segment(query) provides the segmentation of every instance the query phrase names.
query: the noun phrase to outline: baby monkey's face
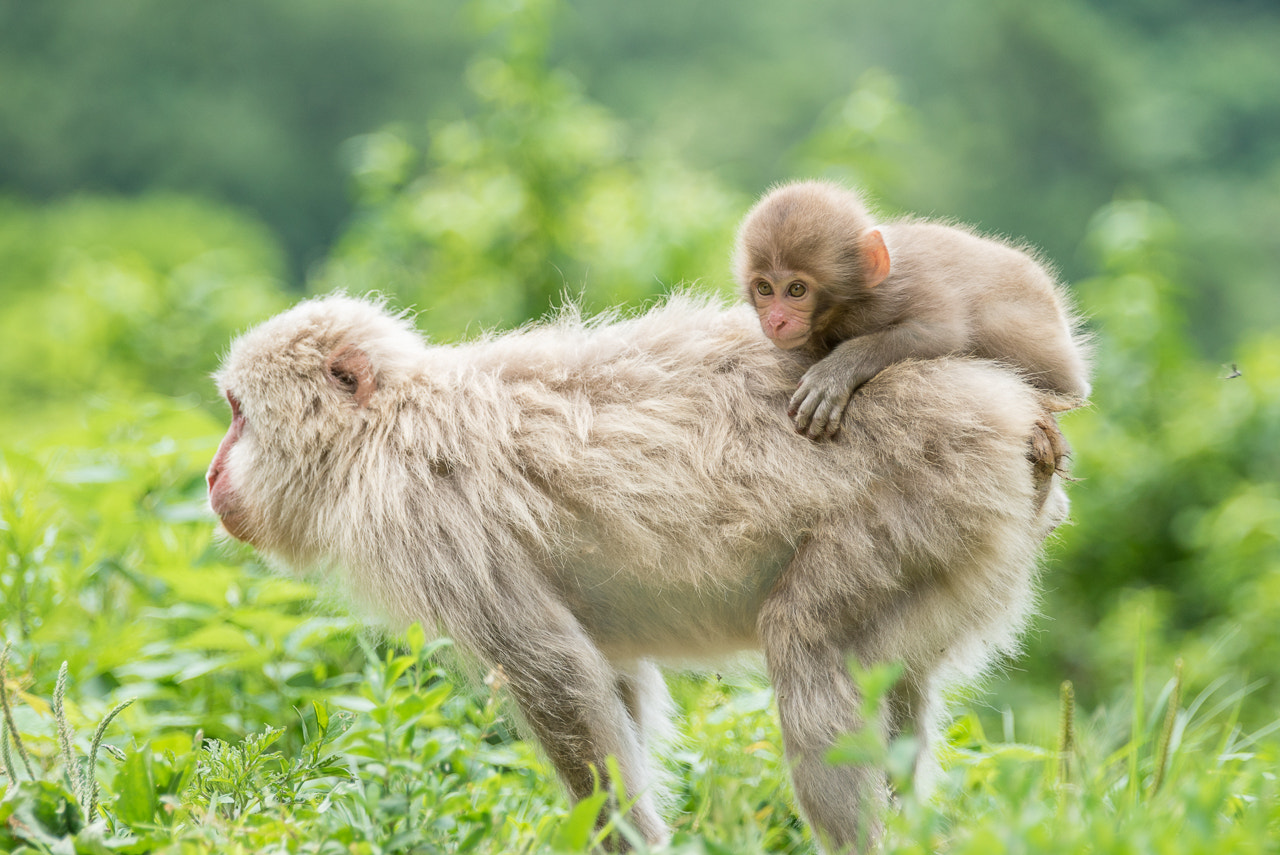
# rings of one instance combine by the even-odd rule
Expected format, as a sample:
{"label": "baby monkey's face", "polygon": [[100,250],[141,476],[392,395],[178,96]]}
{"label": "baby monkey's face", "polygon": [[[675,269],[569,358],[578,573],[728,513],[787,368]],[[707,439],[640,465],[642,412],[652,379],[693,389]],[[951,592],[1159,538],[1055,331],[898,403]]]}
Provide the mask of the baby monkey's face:
{"label": "baby monkey's face", "polygon": [[764,334],[779,348],[791,350],[808,342],[812,329],[812,321],[818,290],[811,278],[803,271],[788,271],[767,270],[754,273],[749,288],[749,296],[758,314]]}

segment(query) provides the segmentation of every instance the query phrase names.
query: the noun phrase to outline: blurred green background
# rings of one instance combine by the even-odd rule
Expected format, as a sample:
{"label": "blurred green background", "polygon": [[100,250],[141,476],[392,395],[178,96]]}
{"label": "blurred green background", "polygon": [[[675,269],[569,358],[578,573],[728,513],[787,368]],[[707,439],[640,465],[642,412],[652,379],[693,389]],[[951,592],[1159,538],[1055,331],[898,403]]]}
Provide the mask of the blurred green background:
{"label": "blurred green background", "polygon": [[[1191,687],[1254,682],[1243,715],[1269,722],[1280,699],[1280,331],[1280,7],[1262,0],[1208,3],[1185,0],[969,0],[941,6],[924,0],[651,2],[235,0],[221,2],[0,0],[0,382],[8,561],[0,570],[5,635],[31,657],[63,658],[74,640],[73,675],[108,688],[127,683],[138,645],[103,654],[136,611],[112,611],[110,597],[89,598],[56,566],[108,567],[135,590],[208,570],[216,546],[170,547],[175,565],[159,568],[135,539],[154,520],[206,523],[202,475],[226,415],[207,377],[233,334],[311,292],[377,290],[418,311],[420,326],[445,342],[541,316],[570,294],[592,309],[642,303],[680,284],[731,295],[727,257],[736,221],[770,182],[822,175],[864,185],[882,210],[952,218],[1035,243],[1060,267],[1097,337],[1094,405],[1063,420],[1075,448],[1074,523],[1054,540],[1045,569],[1043,611],[1023,656],[980,705],[1030,704],[1069,677],[1083,703],[1097,703],[1130,682],[1138,640],[1164,676],[1181,655]],[[45,513],[90,516],[115,536],[70,559],[15,521],[32,478],[53,496]],[[118,484],[110,502],[76,502],[86,484]]]}

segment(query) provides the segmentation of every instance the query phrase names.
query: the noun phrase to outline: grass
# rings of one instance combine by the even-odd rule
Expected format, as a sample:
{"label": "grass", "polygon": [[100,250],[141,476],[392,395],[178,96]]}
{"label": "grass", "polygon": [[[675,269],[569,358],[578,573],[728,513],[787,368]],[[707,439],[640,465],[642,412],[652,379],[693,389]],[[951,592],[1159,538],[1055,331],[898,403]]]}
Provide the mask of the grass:
{"label": "grass", "polygon": [[[202,470],[219,430],[197,407],[171,403],[93,415],[78,436],[52,438],[57,454],[26,455],[10,450],[0,459],[0,613],[7,644],[0,676],[0,851],[28,853],[482,853],[587,852],[599,838],[591,823],[597,803],[567,806],[548,764],[515,733],[498,687],[462,682],[449,664],[449,646],[416,628],[391,644],[337,611],[318,606],[314,588],[270,573],[249,552],[215,544],[203,506]],[[1187,686],[1178,665],[1154,668],[1137,645],[1131,684],[1113,687],[1107,706],[1078,711],[1069,683],[1042,698],[1057,713],[1046,727],[1041,711],[962,708],[951,731],[945,774],[929,798],[904,788],[888,821],[885,853],[1243,853],[1280,851],[1279,736],[1277,726],[1247,727],[1250,687],[1228,674],[1206,686]],[[812,841],[791,807],[771,691],[750,669],[672,678],[682,736],[666,751],[674,835],[665,853],[812,852]],[[902,770],[905,754],[889,751],[890,770]]]}
{"label": "grass", "polygon": [[[110,727],[119,704],[89,733],[73,734],[61,701],[13,740],[15,709],[6,714],[5,781],[0,782],[0,845],[13,852],[355,852],[585,852],[598,838],[590,823],[598,802],[571,809],[564,804],[547,766],[526,743],[512,739],[496,696],[461,693],[436,661],[439,644],[414,631],[403,647],[365,648],[366,664],[347,686],[355,694],[293,710],[292,719],[231,741],[194,736],[184,750],[155,751],[144,720]],[[1058,746],[988,739],[976,714],[963,715],[953,729],[948,771],[931,799],[902,795],[891,818],[885,851],[897,853],[1276,852],[1280,815],[1275,742],[1269,733],[1244,734],[1233,720],[1242,695],[1212,687],[1184,706],[1158,704],[1136,719],[1141,729],[1118,744],[1111,737],[1115,714],[1096,713],[1077,731],[1069,723]],[[676,802],[676,835],[669,847],[641,851],[695,853],[810,851],[807,834],[788,806],[769,691],[750,679],[737,682],[685,676],[676,680],[688,736],[670,755]],[[1163,694],[1166,703],[1177,700],[1176,677]],[[101,801],[95,796],[98,780],[106,781]]]}

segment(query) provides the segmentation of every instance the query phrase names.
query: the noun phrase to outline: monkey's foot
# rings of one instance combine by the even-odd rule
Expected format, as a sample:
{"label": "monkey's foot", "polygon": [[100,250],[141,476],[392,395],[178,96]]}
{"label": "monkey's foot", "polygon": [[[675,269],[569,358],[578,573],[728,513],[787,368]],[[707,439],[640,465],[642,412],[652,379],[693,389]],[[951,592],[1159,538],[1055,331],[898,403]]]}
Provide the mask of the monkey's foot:
{"label": "monkey's foot", "polygon": [[1067,463],[1070,453],[1069,445],[1059,430],[1055,417],[1046,412],[1034,424],[1030,438],[1027,456],[1032,463],[1034,476],[1038,489],[1045,489],[1054,474],[1066,475],[1068,471]]}

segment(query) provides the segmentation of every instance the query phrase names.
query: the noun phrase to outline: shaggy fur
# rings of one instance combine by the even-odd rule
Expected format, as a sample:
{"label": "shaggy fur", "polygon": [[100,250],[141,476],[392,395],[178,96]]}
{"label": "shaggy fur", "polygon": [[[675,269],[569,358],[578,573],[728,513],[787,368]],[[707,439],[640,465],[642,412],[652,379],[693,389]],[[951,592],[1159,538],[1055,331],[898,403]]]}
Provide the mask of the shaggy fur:
{"label": "shaggy fur", "polygon": [[694,660],[762,647],[775,687],[798,803],[822,836],[837,848],[864,843],[876,832],[884,775],[873,769],[828,766],[821,759],[837,734],[858,727],[858,690],[845,666],[850,654],[865,664],[901,660],[908,670],[884,725],[889,733],[912,729],[926,745],[938,727],[943,686],[977,677],[999,654],[1011,654],[1032,604],[1034,570],[1041,541],[1067,513],[1061,485],[1038,495],[1025,447],[1040,410],[1035,392],[1005,368],[969,358],[903,362],[883,372],[856,395],[836,440],[818,443],[797,435],[784,410],[805,365],[765,341],[751,312],[678,297],[633,319],[585,322],[569,311],[556,321],[460,346],[429,346],[407,321],[374,302],[336,296],[303,303],[238,338],[217,376],[237,419],[209,471],[211,502],[232,533],[300,569],[320,569],[393,622],[434,621],[485,662],[502,666],[515,700],[575,799],[589,794],[609,755],[616,756],[627,793],[643,794],[628,819],[651,842],[665,836],[643,743],[665,714],[667,695],[653,660]]}

